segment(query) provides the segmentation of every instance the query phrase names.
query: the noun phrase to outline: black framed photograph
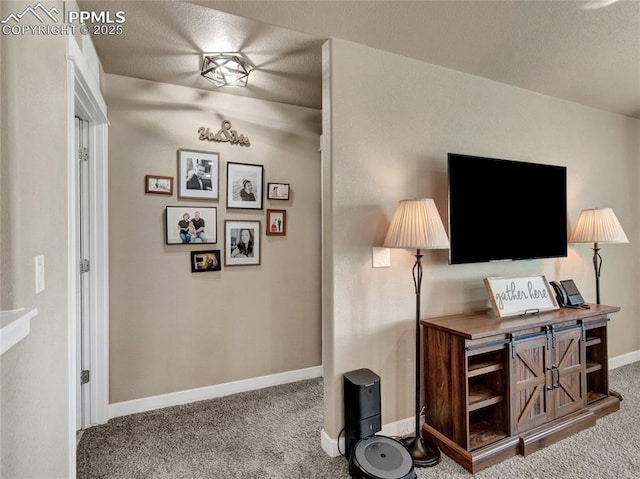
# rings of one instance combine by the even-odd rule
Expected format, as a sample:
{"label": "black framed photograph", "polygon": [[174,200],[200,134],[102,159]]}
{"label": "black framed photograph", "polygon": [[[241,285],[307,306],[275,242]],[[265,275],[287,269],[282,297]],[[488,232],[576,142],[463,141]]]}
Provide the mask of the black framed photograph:
{"label": "black framed photograph", "polygon": [[227,162],[227,207],[241,209],[262,209],[264,167],[260,165]]}
{"label": "black framed photograph", "polygon": [[167,206],[165,214],[166,228],[165,241],[167,245],[184,244],[195,244],[204,243],[213,244],[217,243],[217,207],[189,206]]}
{"label": "black framed photograph", "polygon": [[266,236],[286,236],[286,210],[267,209]]}
{"label": "black framed photograph", "polygon": [[217,271],[221,271],[221,265],[220,250],[208,250],[204,251],[191,251],[191,272],[194,273]]}
{"label": "black framed photograph", "polygon": [[261,260],[260,255],[261,241],[260,243],[261,233],[261,225],[260,221],[251,221],[225,220],[225,266],[259,265]]}
{"label": "black framed photograph", "polygon": [[173,177],[152,175],[145,175],[145,193],[164,195],[173,195]]}
{"label": "black framed photograph", "polygon": [[219,200],[219,154],[215,152],[210,152],[194,150],[178,149],[178,197],[186,199],[198,199]]}
{"label": "black framed photograph", "polygon": [[268,199],[273,200],[289,200],[289,195],[290,185],[285,183],[268,183]]}

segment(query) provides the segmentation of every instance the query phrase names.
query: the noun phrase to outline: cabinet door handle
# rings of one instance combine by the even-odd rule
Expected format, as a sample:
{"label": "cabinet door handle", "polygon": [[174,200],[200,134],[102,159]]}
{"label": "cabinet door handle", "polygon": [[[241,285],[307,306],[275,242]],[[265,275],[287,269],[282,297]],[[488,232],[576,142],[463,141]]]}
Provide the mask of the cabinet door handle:
{"label": "cabinet door handle", "polygon": [[554,371],[553,367],[548,367],[547,366],[546,371],[551,371],[551,386],[546,385],[546,390],[548,390],[549,391],[554,389]]}
{"label": "cabinet door handle", "polygon": [[556,389],[560,387],[560,372],[557,366],[554,365],[553,368],[555,371],[556,375],[556,379],[553,385],[553,389]]}

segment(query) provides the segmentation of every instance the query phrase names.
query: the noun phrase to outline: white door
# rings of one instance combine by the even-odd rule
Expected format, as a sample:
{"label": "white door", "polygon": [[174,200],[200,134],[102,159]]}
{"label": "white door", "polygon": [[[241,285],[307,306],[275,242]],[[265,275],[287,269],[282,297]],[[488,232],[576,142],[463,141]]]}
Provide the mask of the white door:
{"label": "white door", "polygon": [[77,354],[76,389],[76,430],[86,429],[90,424],[91,412],[91,390],[89,386],[90,374],[90,320],[89,316],[90,308],[90,277],[88,273],[91,266],[90,261],[91,254],[89,233],[90,229],[90,191],[89,170],[90,166],[89,155],[89,123],[77,117],[75,117],[75,128],[77,159],[77,212],[76,216],[78,236],[77,240],[78,248],[77,254],[78,262],[77,274],[78,274],[76,301],[77,314],[76,347]]}

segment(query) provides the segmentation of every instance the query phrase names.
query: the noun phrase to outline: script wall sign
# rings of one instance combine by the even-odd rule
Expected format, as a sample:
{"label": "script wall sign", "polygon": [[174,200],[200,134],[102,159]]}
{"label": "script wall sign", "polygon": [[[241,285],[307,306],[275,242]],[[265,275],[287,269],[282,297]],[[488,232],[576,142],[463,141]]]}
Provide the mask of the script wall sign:
{"label": "script wall sign", "polygon": [[502,317],[558,309],[558,305],[545,276],[537,275],[538,276],[515,277],[503,277],[485,278],[484,281],[489,294],[493,309],[497,316]]}
{"label": "script wall sign", "polygon": [[222,123],[221,128],[215,133],[208,128],[202,127],[198,128],[199,139],[202,141],[227,142],[233,145],[246,146],[250,146],[249,138],[243,134],[239,134],[236,130],[231,129],[231,122],[227,120],[223,120]]}

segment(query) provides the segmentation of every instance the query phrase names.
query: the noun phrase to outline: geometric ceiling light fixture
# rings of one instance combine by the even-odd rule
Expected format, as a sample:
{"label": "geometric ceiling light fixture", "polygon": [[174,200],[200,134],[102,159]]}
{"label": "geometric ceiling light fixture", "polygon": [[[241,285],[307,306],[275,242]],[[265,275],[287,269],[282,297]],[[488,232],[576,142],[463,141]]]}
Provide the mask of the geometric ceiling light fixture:
{"label": "geometric ceiling light fixture", "polygon": [[253,67],[242,53],[207,53],[203,54],[203,59],[201,71],[201,75],[214,83],[217,87],[228,86],[241,86],[246,87],[249,74],[253,69]]}

